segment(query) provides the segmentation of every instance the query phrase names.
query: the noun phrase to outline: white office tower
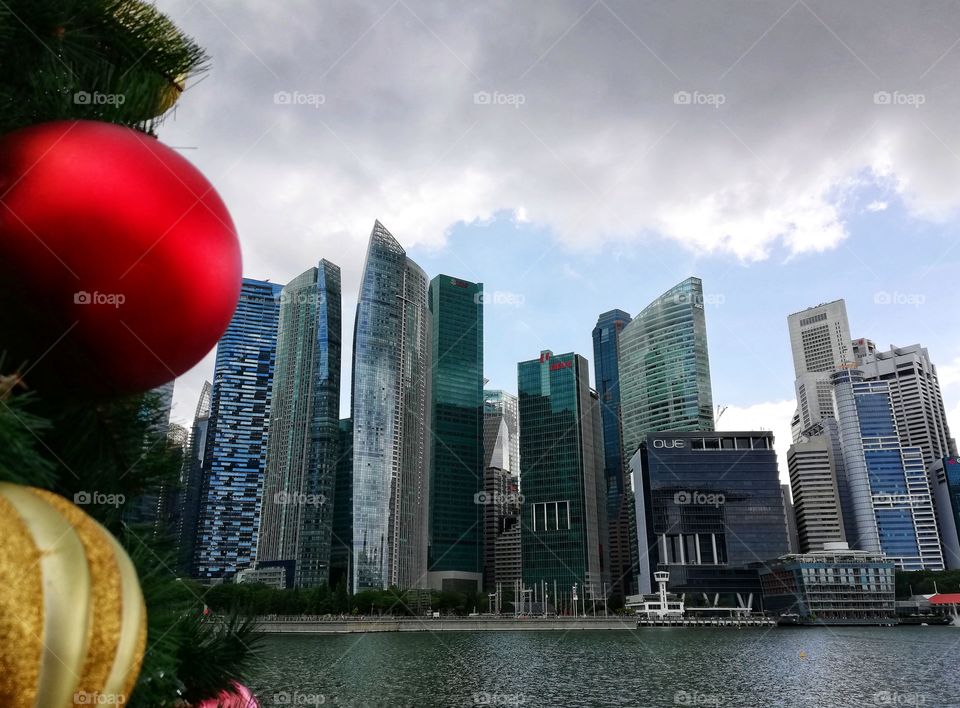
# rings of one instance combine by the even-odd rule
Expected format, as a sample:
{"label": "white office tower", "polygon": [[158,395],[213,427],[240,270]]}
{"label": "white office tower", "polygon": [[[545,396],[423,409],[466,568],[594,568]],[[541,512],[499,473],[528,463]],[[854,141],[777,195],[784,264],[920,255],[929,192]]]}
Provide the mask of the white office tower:
{"label": "white office tower", "polygon": [[822,551],[826,543],[846,541],[846,535],[844,530],[833,450],[833,442],[828,434],[803,438],[789,448],[787,457],[800,553]]}
{"label": "white office tower", "polygon": [[[893,409],[891,387],[887,381],[866,381],[858,368],[839,370],[832,377],[840,442],[850,500],[852,523],[848,518],[848,542],[855,549],[883,553],[894,562],[900,571],[942,570],[944,566],[934,507],[921,448],[902,445]],[[851,524],[856,531],[849,532]]]}
{"label": "white office tower", "polygon": [[876,353],[877,349],[876,345],[871,339],[862,338],[853,340],[852,345],[853,353],[856,363],[862,363],[865,358]]}
{"label": "white office tower", "polygon": [[903,446],[918,447],[922,450],[925,467],[929,469],[935,462],[949,456],[957,456],[956,444],[951,438],[936,368],[931,361],[927,349],[917,344],[906,347],[891,347],[889,351],[875,351],[862,359],[860,366],[865,380],[889,382],[893,410]]}
{"label": "white office tower", "polygon": [[788,318],[788,324],[795,370],[799,423],[793,427],[795,443],[809,429],[824,418],[834,417],[832,390],[830,375],[839,368],[849,365],[855,361],[851,343],[850,329],[844,301],[838,300],[791,314]]}

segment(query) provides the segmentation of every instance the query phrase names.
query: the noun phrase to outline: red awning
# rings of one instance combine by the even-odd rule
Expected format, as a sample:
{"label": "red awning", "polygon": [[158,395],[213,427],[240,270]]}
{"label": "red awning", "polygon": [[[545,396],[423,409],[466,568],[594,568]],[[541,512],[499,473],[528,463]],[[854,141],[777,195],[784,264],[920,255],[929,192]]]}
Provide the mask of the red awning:
{"label": "red awning", "polygon": [[929,599],[930,605],[960,605],[960,593],[949,593],[947,594],[939,594],[931,596]]}

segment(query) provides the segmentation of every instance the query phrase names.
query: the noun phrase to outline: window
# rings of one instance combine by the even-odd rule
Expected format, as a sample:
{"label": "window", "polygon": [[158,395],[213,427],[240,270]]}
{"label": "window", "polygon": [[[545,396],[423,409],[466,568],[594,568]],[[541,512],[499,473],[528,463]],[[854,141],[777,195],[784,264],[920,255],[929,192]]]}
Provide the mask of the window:
{"label": "window", "polygon": [[531,508],[532,512],[532,527],[534,532],[541,532],[563,530],[570,530],[570,520],[569,501],[534,503]]}

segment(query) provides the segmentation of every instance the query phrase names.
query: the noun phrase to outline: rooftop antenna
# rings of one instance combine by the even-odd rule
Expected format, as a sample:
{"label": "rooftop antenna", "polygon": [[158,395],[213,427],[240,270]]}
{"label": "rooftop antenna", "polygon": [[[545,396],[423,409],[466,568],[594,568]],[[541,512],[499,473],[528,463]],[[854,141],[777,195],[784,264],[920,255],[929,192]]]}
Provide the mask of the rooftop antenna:
{"label": "rooftop antenna", "polygon": [[718,405],[716,408],[716,417],[715,422],[719,422],[720,419],[727,410],[729,406],[722,406]]}

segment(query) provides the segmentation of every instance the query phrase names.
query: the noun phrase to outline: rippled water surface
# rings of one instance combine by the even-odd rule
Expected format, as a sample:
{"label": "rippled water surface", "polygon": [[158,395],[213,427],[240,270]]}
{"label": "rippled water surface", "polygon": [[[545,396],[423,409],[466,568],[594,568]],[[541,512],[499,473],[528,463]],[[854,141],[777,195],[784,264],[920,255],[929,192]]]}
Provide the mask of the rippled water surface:
{"label": "rippled water surface", "polygon": [[911,628],[867,628],[743,630],[652,629],[631,631],[392,633],[327,636],[271,636],[264,641],[264,663],[257,668],[252,686],[266,705],[423,706],[783,706],[960,706],[960,627],[915,627]]}

